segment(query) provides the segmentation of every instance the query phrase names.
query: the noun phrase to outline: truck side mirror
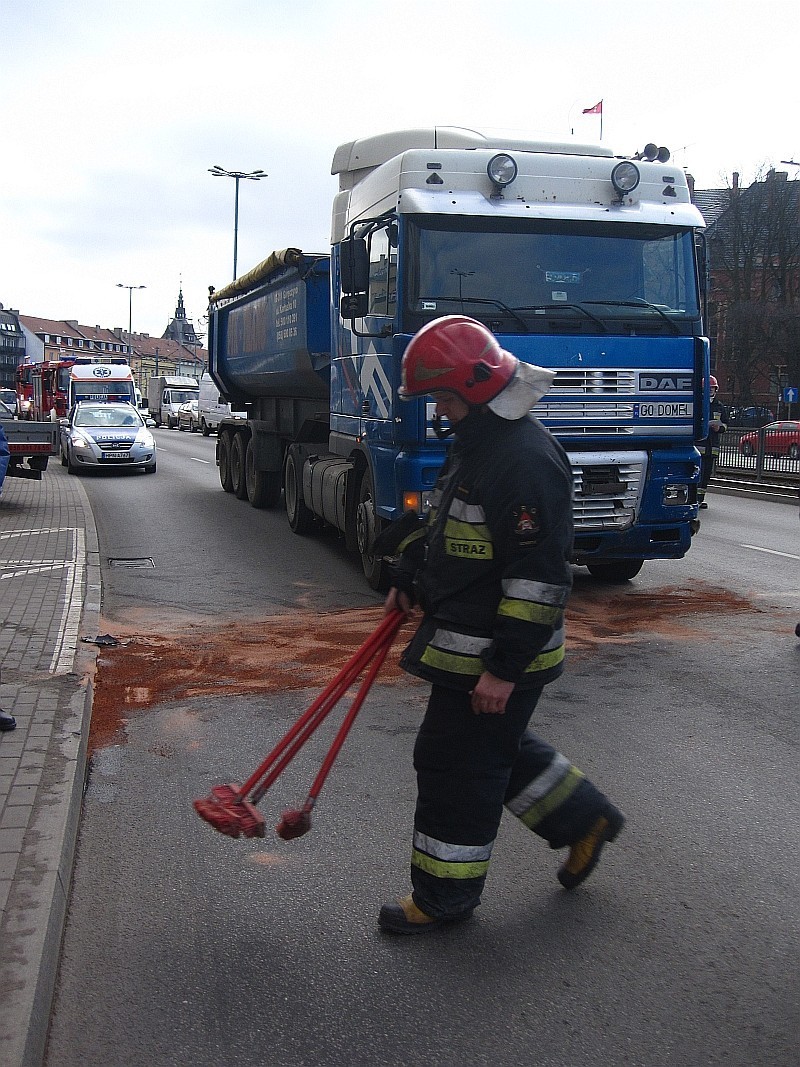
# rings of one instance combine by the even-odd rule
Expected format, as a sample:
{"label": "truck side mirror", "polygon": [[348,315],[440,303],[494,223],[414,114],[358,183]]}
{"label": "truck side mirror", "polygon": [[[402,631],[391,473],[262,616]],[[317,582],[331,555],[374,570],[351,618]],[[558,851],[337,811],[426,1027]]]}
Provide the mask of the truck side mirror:
{"label": "truck side mirror", "polygon": [[359,294],[366,294],[369,282],[369,257],[366,239],[351,237],[343,239],[340,245],[340,264],[341,290],[344,295],[353,296]]}

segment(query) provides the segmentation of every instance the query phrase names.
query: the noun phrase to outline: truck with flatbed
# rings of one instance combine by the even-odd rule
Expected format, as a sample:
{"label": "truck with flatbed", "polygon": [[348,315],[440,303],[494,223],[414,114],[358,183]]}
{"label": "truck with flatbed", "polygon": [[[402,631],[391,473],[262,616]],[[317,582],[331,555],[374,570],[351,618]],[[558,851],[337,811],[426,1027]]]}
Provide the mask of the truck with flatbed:
{"label": "truck with flatbed", "polygon": [[438,127],[383,134],[339,146],[331,170],[340,180],[333,206],[330,251],[311,255],[293,247],[270,255],[252,271],[211,295],[209,311],[210,372],[226,401],[248,413],[246,423],[223,420],[218,429],[217,456],[222,487],[256,507],[275,506],[283,493],[289,525],[301,535],[323,524],[340,530],[348,547],[360,554],[365,575],[375,589],[385,582],[387,559],[372,550],[378,534],[408,511],[424,512],[448,446],[434,434],[432,402],[399,400],[401,356],[414,333],[433,318],[457,312],[479,319],[517,358],[555,370],[554,386],[533,412],[563,443],[574,470],[575,561],[601,579],[628,580],[650,559],[683,557],[697,528],[699,455],[695,444],[707,435],[709,346],[702,327],[703,219],[690,197],[686,174],[654,145],[621,157],[605,146],[488,137],[471,130]]}
{"label": "truck with flatbed", "polygon": [[17,418],[14,410],[0,400],[0,419],[10,453],[6,476],[41,480],[42,474],[47,468],[50,456],[55,455],[59,448],[59,424],[51,420],[41,422]]}

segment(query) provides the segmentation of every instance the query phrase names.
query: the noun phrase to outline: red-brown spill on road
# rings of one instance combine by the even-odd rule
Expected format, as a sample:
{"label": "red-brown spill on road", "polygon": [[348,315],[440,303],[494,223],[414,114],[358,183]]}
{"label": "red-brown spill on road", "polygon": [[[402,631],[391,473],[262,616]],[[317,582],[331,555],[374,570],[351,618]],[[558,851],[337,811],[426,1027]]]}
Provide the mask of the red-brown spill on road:
{"label": "red-brown spill on road", "polygon": [[[323,688],[382,620],[382,607],[327,614],[302,612],[232,623],[195,624],[165,632],[165,619],[142,618],[131,633],[113,629],[121,645],[102,650],[98,658],[90,737],[90,750],[124,740],[124,725],[133,714],[153,706],[207,696],[213,697]],[[703,635],[702,615],[726,615],[759,612],[753,603],[717,587],[698,583],[690,588],[672,587],[615,594],[606,587],[583,588],[573,593],[567,613],[568,651],[590,653],[603,644],[633,642],[643,633],[679,639]],[[413,620],[404,626],[378,677],[384,682],[400,678],[399,653],[414,628]]]}

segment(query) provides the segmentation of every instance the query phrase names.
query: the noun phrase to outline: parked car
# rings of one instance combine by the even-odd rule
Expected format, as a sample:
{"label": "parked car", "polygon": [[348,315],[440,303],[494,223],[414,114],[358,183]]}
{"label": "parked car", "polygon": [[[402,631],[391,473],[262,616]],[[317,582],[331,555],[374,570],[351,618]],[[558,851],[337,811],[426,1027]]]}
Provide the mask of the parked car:
{"label": "parked car", "polygon": [[[764,438],[764,450],[766,455],[775,456],[788,456],[794,459],[800,458],[800,421],[792,420],[771,422],[763,428]],[[758,450],[760,431],[755,431],[743,435],[739,442],[740,451],[745,455],[752,455]]]}
{"label": "parked car", "polygon": [[147,474],[156,472],[156,444],[150,428],[156,425],[153,419],[144,420],[133,405],[125,403],[83,401],[74,405],[67,419],[62,421],[60,436],[61,463],[73,475],[86,468],[116,467],[141,467]]}
{"label": "parked car", "polygon": [[745,407],[731,407],[729,414],[729,426],[742,427],[761,427],[767,425],[775,419],[773,411],[763,406],[749,406]]}
{"label": "parked car", "polygon": [[192,399],[181,405],[178,410],[177,421],[178,430],[188,429],[191,433],[200,429],[200,425],[198,413],[198,399]]}
{"label": "parked car", "polygon": [[15,389],[5,388],[0,388],[0,402],[2,403],[15,414],[17,410],[17,397]]}

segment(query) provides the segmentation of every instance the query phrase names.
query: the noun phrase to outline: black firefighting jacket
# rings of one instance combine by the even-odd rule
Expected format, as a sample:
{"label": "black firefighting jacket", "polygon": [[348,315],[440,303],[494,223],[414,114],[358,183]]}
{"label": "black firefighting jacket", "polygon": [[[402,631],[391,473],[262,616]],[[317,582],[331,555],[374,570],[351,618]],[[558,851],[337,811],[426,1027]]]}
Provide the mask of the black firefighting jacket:
{"label": "black firefighting jacket", "polygon": [[437,483],[426,527],[404,541],[392,583],[408,592],[413,575],[413,588],[425,616],[400,662],[409,673],[452,688],[471,690],[484,669],[523,688],[539,687],[561,674],[564,656],[564,610],[572,584],[570,564],[573,536],[571,467],[562,447],[540,423],[529,417],[509,422],[485,410],[474,410],[457,425],[456,439]]}

